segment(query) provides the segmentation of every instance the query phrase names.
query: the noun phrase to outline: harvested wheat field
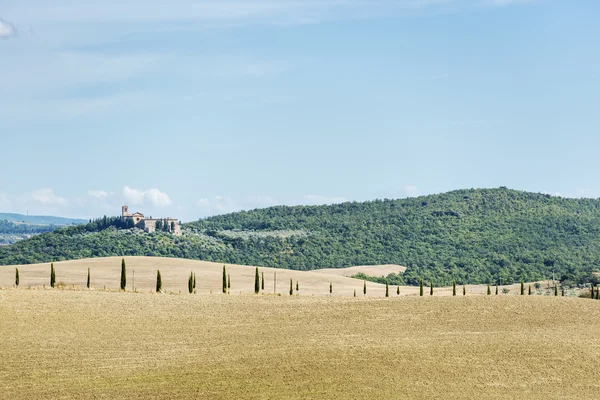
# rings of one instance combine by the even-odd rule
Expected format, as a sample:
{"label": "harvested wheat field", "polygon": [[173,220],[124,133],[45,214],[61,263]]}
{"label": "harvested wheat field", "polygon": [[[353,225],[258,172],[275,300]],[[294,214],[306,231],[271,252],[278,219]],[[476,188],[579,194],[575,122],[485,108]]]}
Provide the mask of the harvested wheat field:
{"label": "harvested wheat field", "polygon": [[[157,269],[161,271],[163,292],[187,293],[187,282],[190,272],[195,272],[197,279],[197,294],[221,293],[222,289],[222,264],[195,260],[154,257],[125,257],[127,269],[127,290],[142,292],[150,293],[155,289]],[[259,273],[265,277],[265,294],[288,294],[290,279],[293,279],[293,289],[298,282],[300,296],[330,296],[330,283],[333,287],[333,296],[353,297],[355,289],[358,296],[363,296],[363,281],[347,277],[359,272],[375,276],[387,275],[392,272],[404,271],[405,267],[389,265],[383,266],[367,266],[307,271],[299,271],[259,267]],[[63,288],[80,289],[85,288],[88,268],[90,269],[92,290],[118,290],[120,286],[121,257],[108,257],[58,262],[55,263],[57,283]],[[50,263],[41,264],[0,267],[0,288],[9,288],[15,285],[15,268],[19,268],[21,288],[42,288],[50,285]],[[229,291],[231,295],[249,294],[254,292],[255,267],[239,265],[226,265],[226,269],[231,278],[231,287]],[[367,297],[385,297],[385,285],[367,282]],[[467,294],[485,294],[487,289],[486,285],[466,285]],[[402,286],[400,292],[401,296],[417,296],[420,288],[412,286]],[[434,296],[452,296],[452,287],[435,288]],[[519,285],[505,286],[512,294],[518,294]],[[390,296],[396,296],[396,286],[389,288]],[[463,287],[457,287],[457,292],[461,296]],[[426,295],[429,295],[429,288],[425,288]]]}
{"label": "harvested wheat field", "polygon": [[0,291],[0,355],[0,397],[8,399],[52,398],[161,399],[177,398],[186,399],[348,399],[399,398],[422,399],[455,398],[465,399],[493,398],[568,399],[595,398],[600,389],[600,370],[597,363],[600,352],[600,302],[585,299],[537,296],[409,297],[386,299],[313,296],[221,295],[170,295],[89,291],[8,289]]}

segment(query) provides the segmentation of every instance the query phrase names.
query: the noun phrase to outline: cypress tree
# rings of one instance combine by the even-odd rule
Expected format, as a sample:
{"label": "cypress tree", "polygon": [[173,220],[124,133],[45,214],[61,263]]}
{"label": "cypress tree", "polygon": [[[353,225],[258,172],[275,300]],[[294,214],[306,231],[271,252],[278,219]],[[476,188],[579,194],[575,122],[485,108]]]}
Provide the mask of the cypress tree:
{"label": "cypress tree", "polygon": [[332,282],[330,282],[330,294],[332,294]]}
{"label": "cypress tree", "polygon": [[433,296],[434,289],[433,284],[432,280],[431,282],[430,280],[430,296]]}
{"label": "cypress tree", "polygon": [[262,272],[261,275],[261,289],[264,291],[265,282],[264,277],[264,272]]}
{"label": "cypress tree", "polygon": [[356,289],[354,289],[354,297],[356,297]]}
{"label": "cypress tree", "polygon": [[487,289],[487,295],[491,295],[491,291],[490,284],[488,284]]}
{"label": "cypress tree", "polygon": [[400,286],[397,286],[397,295],[400,295]]}
{"label": "cypress tree", "polygon": [[50,285],[53,289],[54,288],[56,280],[55,273],[54,265],[55,264],[51,263],[51,268]]}
{"label": "cypress tree", "polygon": [[123,291],[127,290],[126,289],[126,264],[124,258],[122,260],[121,266],[121,270],[120,289]]}
{"label": "cypress tree", "polygon": [[91,280],[90,273],[90,268],[88,268],[87,279],[86,285],[89,290],[90,287]]}
{"label": "cypress tree", "polygon": [[19,271],[17,267],[15,270],[15,284],[18,288],[20,282]]}
{"label": "cypress tree", "polygon": [[389,286],[387,278],[386,280],[386,286],[385,297],[389,297]]}
{"label": "cypress tree", "polygon": [[222,286],[222,292],[226,294],[227,292],[227,278],[226,267],[227,266],[223,265],[223,269]]}
{"label": "cypress tree", "polygon": [[297,280],[296,285],[296,292],[299,292],[299,284]]}
{"label": "cypress tree", "polygon": [[597,288],[596,291],[596,300],[600,300],[600,288]]}
{"label": "cypress tree", "polygon": [[495,294],[496,295],[500,294],[498,292],[498,283],[496,283]]}
{"label": "cypress tree", "polygon": [[564,287],[565,286],[561,287],[561,296],[564,297],[565,295],[565,291]]}
{"label": "cypress tree", "polygon": [[195,291],[196,287],[196,275],[194,272],[193,277],[193,288]]}
{"label": "cypress tree", "polygon": [[255,272],[255,277],[254,288],[255,294],[258,294],[260,290],[260,286],[259,275],[258,267],[256,267]]}
{"label": "cypress tree", "polygon": [[193,272],[191,272],[189,277],[188,280],[188,290],[189,294],[192,294],[193,292]]}
{"label": "cypress tree", "polygon": [[452,281],[453,289],[453,296],[456,296],[456,281],[454,280]]}
{"label": "cypress tree", "polygon": [[524,295],[525,294],[524,287],[524,283],[521,279],[521,295]]}
{"label": "cypress tree", "polygon": [[289,293],[291,297],[293,294],[293,282],[291,278],[290,279],[290,286]]}
{"label": "cypress tree", "polygon": [[227,288],[230,289],[231,285],[230,278],[230,274],[227,274]]}
{"label": "cypress tree", "polygon": [[528,287],[528,295],[531,295],[532,293],[532,289],[530,284]]}
{"label": "cypress tree", "polygon": [[590,298],[593,299],[594,299],[594,285],[595,284],[591,283],[591,294]]}
{"label": "cypress tree", "polygon": [[466,287],[463,283],[463,296],[466,296]]}
{"label": "cypress tree", "polygon": [[558,297],[558,287],[555,283],[555,289],[554,287],[555,291],[555,296]]}
{"label": "cypress tree", "polygon": [[424,295],[424,291],[423,280],[421,277],[420,282],[420,296],[422,297]]}
{"label": "cypress tree", "polygon": [[157,270],[156,288],[156,293],[161,293],[162,291],[162,282],[161,275],[159,270]]}
{"label": "cypress tree", "polygon": [[363,283],[364,283],[363,290],[363,294],[366,295],[367,291],[366,280],[364,280]]}

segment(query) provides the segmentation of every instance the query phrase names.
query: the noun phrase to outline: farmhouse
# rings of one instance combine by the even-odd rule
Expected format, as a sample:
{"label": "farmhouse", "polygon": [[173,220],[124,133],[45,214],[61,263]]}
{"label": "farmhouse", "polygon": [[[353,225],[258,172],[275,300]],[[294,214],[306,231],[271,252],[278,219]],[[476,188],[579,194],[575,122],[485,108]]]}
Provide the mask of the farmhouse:
{"label": "farmhouse", "polygon": [[181,235],[181,228],[178,219],[169,217],[157,219],[147,218],[142,213],[138,212],[129,215],[128,206],[122,206],[122,218],[132,219],[135,225],[140,227],[149,233],[155,232],[157,229],[167,231],[177,236]]}

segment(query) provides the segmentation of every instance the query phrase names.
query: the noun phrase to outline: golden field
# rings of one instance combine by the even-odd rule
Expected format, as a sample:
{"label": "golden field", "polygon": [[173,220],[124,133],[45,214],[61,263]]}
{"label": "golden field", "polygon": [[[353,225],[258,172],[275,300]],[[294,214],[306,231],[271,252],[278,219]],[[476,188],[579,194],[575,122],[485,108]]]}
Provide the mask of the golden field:
{"label": "golden field", "polygon": [[[201,295],[222,292],[222,270],[223,264],[194,260],[154,257],[125,257],[127,269],[127,290],[141,292],[149,293],[154,291],[156,283],[156,271],[160,269],[164,292],[187,293],[187,282],[190,272],[196,273],[197,293]],[[293,287],[298,282],[301,296],[329,296],[330,282],[333,286],[333,296],[353,297],[355,289],[358,297],[363,295],[363,282],[348,277],[360,271],[373,276],[386,276],[392,272],[404,271],[406,267],[387,265],[304,271],[297,271],[259,267],[259,273],[265,276],[265,293],[275,293],[288,295],[290,278],[294,282]],[[121,257],[115,257],[55,262],[56,280],[67,288],[85,289],[88,267],[91,272],[91,289],[96,290],[118,290],[120,285]],[[0,267],[0,288],[11,288],[15,282],[15,266],[20,270],[20,288],[37,288],[50,287],[50,263],[43,264]],[[255,267],[236,265],[226,265],[227,272],[231,277],[230,295],[250,294],[254,292]],[[367,282],[367,297],[385,297],[385,285]],[[486,285],[467,285],[468,294],[485,294],[487,289]],[[401,296],[418,296],[419,287],[401,287]],[[444,288],[435,288],[435,296],[452,296],[451,286]],[[505,286],[510,289],[512,295],[518,293],[519,285]],[[390,288],[390,296],[396,296],[396,286]],[[457,287],[458,294],[462,295],[462,287]],[[273,287],[276,273],[277,287]],[[429,288],[425,288],[425,294],[429,295]]]}
{"label": "golden field", "polygon": [[20,288],[0,290],[0,399],[70,398],[135,399],[369,399],[380,398],[407,399],[463,399],[569,399],[596,398],[600,390],[600,341],[596,338],[600,327],[600,302],[587,299],[538,296],[488,296],[364,298],[316,296],[228,295],[219,294],[167,295],[144,293]]}

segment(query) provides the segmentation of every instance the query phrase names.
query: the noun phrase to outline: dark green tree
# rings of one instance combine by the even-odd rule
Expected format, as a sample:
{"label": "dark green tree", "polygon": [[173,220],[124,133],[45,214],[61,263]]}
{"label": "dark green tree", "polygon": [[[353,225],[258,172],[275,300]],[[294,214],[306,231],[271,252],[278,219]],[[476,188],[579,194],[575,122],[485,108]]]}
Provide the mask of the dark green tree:
{"label": "dark green tree", "polygon": [[226,294],[227,292],[227,278],[226,267],[227,266],[223,265],[223,269],[222,286],[222,292]]}
{"label": "dark green tree", "polygon": [[264,272],[262,272],[261,275],[261,288],[264,292],[265,283],[264,276]]}
{"label": "dark green tree", "polygon": [[420,295],[421,297],[425,294],[424,293],[423,278],[420,278]]}
{"label": "dark green tree", "polygon": [[529,284],[528,289],[528,295],[532,295],[532,289],[531,284]]}
{"label": "dark green tree", "polygon": [[389,297],[389,285],[388,280],[386,280],[386,284],[385,297]]}
{"label": "dark green tree", "polygon": [[354,289],[354,297],[356,297],[356,289]]}
{"label": "dark green tree", "polygon": [[555,284],[554,289],[555,296],[558,297],[558,286],[559,285]]}
{"label": "dark green tree", "polygon": [[122,258],[121,269],[120,289],[120,290],[125,291],[126,289],[126,264],[124,258]]}
{"label": "dark green tree", "polygon": [[466,287],[463,283],[463,296],[466,296]]}
{"label": "dark green tree", "polygon": [[400,286],[397,286],[397,295],[400,295]]}
{"label": "dark green tree", "polygon": [[332,293],[332,282],[330,282],[330,291],[329,289],[331,295]]}
{"label": "dark green tree", "polygon": [[454,280],[452,281],[453,291],[453,296],[456,296],[456,281]]}
{"label": "dark green tree", "polygon": [[260,290],[260,279],[258,267],[256,267],[255,272],[255,277],[254,288],[255,294],[259,294]]}
{"label": "dark green tree", "polygon": [[162,293],[162,282],[161,275],[159,270],[157,270],[156,287],[156,293]]}
{"label": "dark green tree", "polygon": [[296,292],[299,292],[299,284],[297,280],[296,285]]}
{"label": "dark green tree", "polygon": [[498,283],[496,283],[495,294],[496,295],[500,294],[498,292]]}
{"label": "dark green tree", "polygon": [[55,286],[56,280],[54,264],[52,262],[51,265],[51,272],[50,281],[50,285],[53,289]]}
{"label": "dark green tree", "polygon": [[293,282],[291,278],[290,279],[290,284],[289,293],[291,297],[293,294]]}
{"label": "dark green tree", "polygon": [[434,290],[433,282],[431,280],[430,282],[430,296],[433,296]]}
{"label": "dark green tree", "polygon": [[87,279],[86,283],[86,287],[89,289],[90,288],[91,280],[90,268],[88,268]]}
{"label": "dark green tree", "polygon": [[594,299],[595,292],[594,288],[594,284],[593,282],[589,285],[591,285],[591,293],[590,298],[593,299]]}
{"label": "dark green tree", "polygon": [[491,291],[490,284],[488,284],[487,289],[487,295],[491,295]]}
{"label": "dark green tree", "polygon": [[193,292],[193,278],[194,280],[193,272],[191,272],[189,277],[188,280],[188,290],[189,294],[192,294]]}
{"label": "dark green tree", "polygon": [[231,285],[230,274],[227,274],[227,288],[230,289],[231,287]]}
{"label": "dark green tree", "polygon": [[363,295],[367,296],[366,295],[367,291],[366,280],[364,280],[363,283]]}
{"label": "dark green tree", "polygon": [[196,275],[197,274],[193,273],[193,288],[195,292],[196,286]]}
{"label": "dark green tree", "polygon": [[15,270],[15,286],[18,287],[20,283],[19,270],[17,267]]}
{"label": "dark green tree", "polygon": [[520,293],[522,295],[524,295],[525,294],[524,283],[521,279],[520,285],[521,283],[520,290],[521,288]]}
{"label": "dark green tree", "polygon": [[564,286],[561,286],[561,296],[564,297],[565,295],[565,291]]}

